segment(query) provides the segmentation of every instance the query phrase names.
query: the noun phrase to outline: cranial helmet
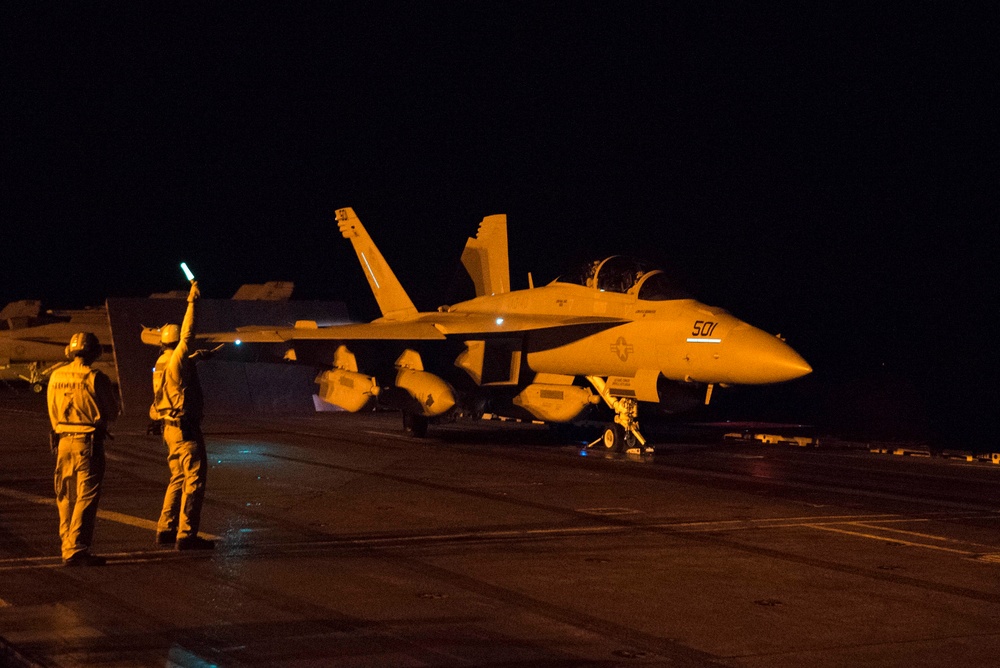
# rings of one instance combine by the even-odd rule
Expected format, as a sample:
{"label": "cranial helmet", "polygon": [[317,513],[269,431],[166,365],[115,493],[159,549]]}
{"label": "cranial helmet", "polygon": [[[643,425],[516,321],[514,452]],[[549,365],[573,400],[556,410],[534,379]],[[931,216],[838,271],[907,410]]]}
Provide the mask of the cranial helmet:
{"label": "cranial helmet", "polygon": [[95,359],[100,355],[101,349],[98,338],[92,332],[81,332],[73,334],[65,350],[66,358],[71,359],[79,356],[88,357]]}
{"label": "cranial helmet", "polygon": [[179,342],[180,338],[180,329],[178,324],[166,324],[160,328],[160,341],[161,345],[173,345]]}

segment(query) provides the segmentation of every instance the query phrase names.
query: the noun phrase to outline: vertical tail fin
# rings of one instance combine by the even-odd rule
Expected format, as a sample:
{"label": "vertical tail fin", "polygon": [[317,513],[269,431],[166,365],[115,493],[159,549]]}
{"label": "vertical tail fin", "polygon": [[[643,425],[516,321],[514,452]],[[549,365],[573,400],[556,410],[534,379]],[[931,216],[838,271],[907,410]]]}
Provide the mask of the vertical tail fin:
{"label": "vertical tail fin", "polygon": [[364,271],[383,316],[391,319],[417,313],[414,305],[371,238],[351,208],[343,208],[336,211],[339,229],[344,237],[350,240]]}
{"label": "vertical tail fin", "polygon": [[461,260],[475,285],[476,295],[480,296],[505,293],[510,291],[508,248],[506,214],[486,216],[481,223],[475,238],[469,238],[462,255]]}

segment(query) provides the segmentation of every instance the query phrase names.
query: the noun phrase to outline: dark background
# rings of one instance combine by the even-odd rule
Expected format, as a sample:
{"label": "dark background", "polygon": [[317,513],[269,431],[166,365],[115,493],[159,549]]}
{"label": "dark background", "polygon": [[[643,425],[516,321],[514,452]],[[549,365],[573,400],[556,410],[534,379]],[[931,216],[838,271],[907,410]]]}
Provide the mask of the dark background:
{"label": "dark background", "polygon": [[985,447],[994,437],[997,283],[993,275],[998,167],[996,7],[983,3],[763,6],[741,4],[426,2],[403,5],[202,3],[197,5],[99,4],[76,10],[7,7],[1,21],[3,127],[0,196],[4,250],[0,302],[34,297],[53,307],[75,307],[184,287],[178,261],[192,265],[207,297],[229,297],[243,282],[295,281],[297,298],[345,300],[358,320],[378,315],[351,248],[337,233],[333,212],[353,206],[420,308],[430,308],[462,298],[455,278],[462,246],[485,214],[507,213],[513,287],[545,283],[579,260],[619,253],[643,256],[677,275],[695,295],[787,340],[816,368],[811,378],[758,394],[752,417],[794,419],[879,438],[928,438],[937,443]]}

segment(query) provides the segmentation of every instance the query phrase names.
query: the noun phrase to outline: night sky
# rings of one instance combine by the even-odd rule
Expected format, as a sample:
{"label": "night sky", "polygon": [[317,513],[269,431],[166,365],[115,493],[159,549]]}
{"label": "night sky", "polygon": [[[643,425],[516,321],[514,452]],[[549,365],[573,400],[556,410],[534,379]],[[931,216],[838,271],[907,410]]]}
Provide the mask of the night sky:
{"label": "night sky", "polygon": [[466,297],[456,277],[464,241],[487,214],[507,213],[513,287],[547,282],[578,261],[619,253],[645,257],[677,276],[698,298],[786,338],[817,370],[801,391],[818,406],[852,394],[889,404],[904,396],[903,415],[922,414],[934,436],[958,431],[981,440],[989,430],[968,425],[996,413],[994,312],[998,169],[996,7],[971,3],[753,6],[748,4],[426,2],[388,5],[208,3],[183,7],[142,3],[88,5],[86,10],[7,8],[0,23],[3,145],[0,193],[4,251],[0,303],[34,297],[53,307],[77,307],[185,287],[177,262],[189,262],[208,297],[229,297],[243,282],[295,281],[295,298],[343,299],[358,320],[378,315],[351,248],[337,233],[334,210],[351,205],[365,224],[419,307],[429,309]]}

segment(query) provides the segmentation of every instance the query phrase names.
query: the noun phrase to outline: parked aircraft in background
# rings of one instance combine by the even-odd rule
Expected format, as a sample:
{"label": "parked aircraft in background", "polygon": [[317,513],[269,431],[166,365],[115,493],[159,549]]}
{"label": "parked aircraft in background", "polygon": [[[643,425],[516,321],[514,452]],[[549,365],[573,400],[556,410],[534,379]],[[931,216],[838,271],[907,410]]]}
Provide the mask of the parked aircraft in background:
{"label": "parked aircraft in background", "polygon": [[[272,281],[261,284],[243,284],[230,299],[244,301],[288,301],[294,289],[294,283],[283,281]],[[188,290],[175,290],[170,292],[150,294],[150,298],[157,299],[167,298],[178,299],[186,299],[188,295]]]}
{"label": "parked aircraft in background", "polygon": [[273,343],[286,349],[284,357],[333,367],[318,376],[319,397],[352,412],[380,403],[401,409],[405,431],[424,436],[429,421],[488,414],[558,423],[574,422],[602,401],[615,413],[600,439],[607,448],[632,450],[645,444],[638,422],[639,403],[666,404],[677,388],[697,389],[707,404],[715,386],[782,383],[811,373],[810,365],[781,339],[737,319],[724,310],[703,304],[678,291],[663,272],[629,257],[615,256],[582,265],[545,286],[510,292],[505,216],[486,217],[476,238],[469,239],[462,260],[478,290],[476,298],[431,312],[419,312],[351,208],[337,210],[339,230],[352,244],[383,315],[371,323],[319,327],[307,321],[289,329],[257,327],[203,336],[213,342]]}
{"label": "parked aircraft in background", "polygon": [[110,331],[105,307],[87,309],[42,311],[41,302],[36,300],[21,300],[7,305],[0,313],[0,380],[26,380],[35,392],[40,392],[52,371],[66,363],[65,349],[74,332],[89,331],[96,335],[102,346],[102,354],[95,365],[116,382],[117,372],[112,351]]}
{"label": "parked aircraft in background", "polygon": [[[116,384],[118,375],[107,310],[105,306],[84,309],[43,311],[39,300],[22,300],[9,304],[0,311],[0,380],[11,381],[21,380],[29,383],[34,391],[41,392],[52,371],[66,363],[65,348],[74,333],[88,330],[96,335],[102,346],[102,354],[95,366],[105,372]],[[261,284],[247,284],[240,287],[231,299],[237,300],[288,301],[295,283],[274,281]],[[154,293],[150,298],[187,298],[187,290],[177,293]]]}

